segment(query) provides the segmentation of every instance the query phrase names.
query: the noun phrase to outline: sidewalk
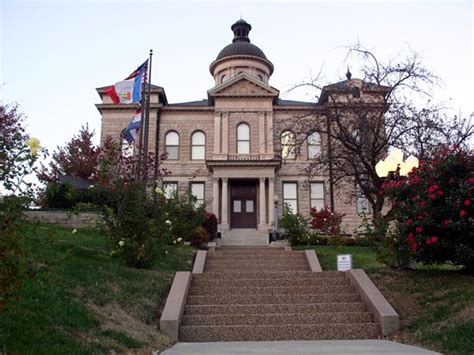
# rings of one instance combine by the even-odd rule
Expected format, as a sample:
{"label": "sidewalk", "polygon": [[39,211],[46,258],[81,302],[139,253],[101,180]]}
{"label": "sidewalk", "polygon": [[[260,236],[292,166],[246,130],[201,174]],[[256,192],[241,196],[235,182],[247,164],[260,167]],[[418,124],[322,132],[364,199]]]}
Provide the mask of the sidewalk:
{"label": "sidewalk", "polygon": [[161,353],[164,355],[218,355],[264,354],[287,355],[303,354],[307,355],[312,354],[379,354],[389,355],[414,354],[439,354],[422,348],[384,340],[322,340],[320,341],[273,341],[251,342],[218,342],[196,343],[178,343],[171,348]]}

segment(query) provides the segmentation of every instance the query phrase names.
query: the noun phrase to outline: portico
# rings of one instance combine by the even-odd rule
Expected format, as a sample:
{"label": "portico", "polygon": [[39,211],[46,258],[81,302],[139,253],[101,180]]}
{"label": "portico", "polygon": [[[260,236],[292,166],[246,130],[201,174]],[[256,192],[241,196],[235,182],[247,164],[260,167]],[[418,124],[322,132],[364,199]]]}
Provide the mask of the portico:
{"label": "portico", "polygon": [[268,240],[268,233],[274,225],[274,208],[273,204],[275,187],[275,168],[280,164],[275,161],[242,161],[238,162],[228,161],[208,161],[208,168],[213,172],[213,198],[212,202],[213,212],[218,218],[220,231],[223,239],[229,238],[237,233],[239,229],[245,229],[245,234],[250,234],[254,237],[259,236]]}

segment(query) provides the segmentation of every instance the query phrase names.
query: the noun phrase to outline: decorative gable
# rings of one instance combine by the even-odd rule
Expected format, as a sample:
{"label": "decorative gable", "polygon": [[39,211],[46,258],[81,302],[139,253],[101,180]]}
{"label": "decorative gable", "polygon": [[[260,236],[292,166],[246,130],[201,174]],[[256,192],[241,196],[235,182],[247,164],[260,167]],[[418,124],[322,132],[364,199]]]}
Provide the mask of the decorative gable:
{"label": "decorative gable", "polygon": [[241,73],[233,78],[216,86],[208,91],[209,98],[216,97],[278,97],[279,91],[263,82],[245,73]]}

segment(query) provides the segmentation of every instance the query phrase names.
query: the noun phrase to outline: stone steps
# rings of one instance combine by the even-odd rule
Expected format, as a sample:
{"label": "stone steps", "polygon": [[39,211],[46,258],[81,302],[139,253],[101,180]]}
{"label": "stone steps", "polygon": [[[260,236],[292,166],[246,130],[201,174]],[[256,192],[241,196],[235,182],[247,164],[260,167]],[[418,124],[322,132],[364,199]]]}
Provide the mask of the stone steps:
{"label": "stone steps", "polygon": [[196,314],[209,315],[216,314],[221,316],[225,314],[247,314],[251,315],[256,314],[299,313],[319,313],[342,312],[362,312],[366,311],[366,305],[360,301],[358,302],[353,302],[323,303],[281,304],[276,304],[232,305],[186,305],[184,311],[184,315],[198,315]]}
{"label": "stone steps", "polygon": [[281,271],[277,272],[263,271],[250,271],[244,272],[236,271],[231,273],[208,272],[193,275],[193,279],[200,280],[223,279],[229,280],[234,279],[312,279],[316,280],[321,279],[328,279],[333,278],[344,279],[344,272],[329,272],[315,273],[308,271]]}
{"label": "stone steps", "polygon": [[288,340],[308,340],[331,339],[369,339],[378,338],[380,333],[380,326],[375,323],[342,323],[338,324],[319,324],[303,325],[285,324],[261,325],[205,326],[181,326],[179,335],[180,341],[185,342],[197,341],[202,342],[229,341],[265,341]]}
{"label": "stone steps", "polygon": [[193,286],[200,287],[216,288],[221,287],[271,287],[312,286],[336,286],[347,285],[347,281],[342,278],[295,278],[287,279],[289,278],[261,279],[230,279],[232,280],[224,279],[199,279],[193,278],[191,285]]}
{"label": "stone steps", "polygon": [[270,295],[286,295],[309,294],[320,294],[337,293],[341,294],[346,293],[352,293],[352,288],[346,284],[344,285],[334,286],[330,285],[322,286],[281,286],[259,287],[251,287],[247,286],[235,287],[213,287],[191,286],[189,293],[191,295],[217,295],[221,296],[228,295],[259,295],[263,296]]}
{"label": "stone steps", "polygon": [[242,304],[266,304],[270,302],[273,303],[314,303],[321,302],[325,303],[330,302],[356,302],[360,300],[359,296],[353,292],[348,293],[338,294],[280,294],[268,296],[269,295],[227,295],[223,296],[219,295],[189,295],[187,299],[187,305],[223,305],[227,304],[231,305]]}
{"label": "stone steps", "polygon": [[182,324],[186,326],[213,325],[263,325],[286,324],[302,325],[305,324],[320,324],[343,323],[372,323],[372,315],[368,312],[332,312],[330,313],[283,313],[247,314],[230,314],[192,315],[184,315]]}
{"label": "stone steps", "polygon": [[228,264],[220,264],[210,263],[206,262],[205,271],[214,272],[233,272],[237,269],[239,272],[246,271],[251,271],[257,269],[255,268],[270,271],[287,271],[285,270],[294,271],[306,271],[310,269],[307,263],[303,264],[299,263],[295,263],[281,264],[277,263],[263,264],[255,264],[251,263],[243,264],[234,264],[236,265]]}
{"label": "stone steps", "polygon": [[304,252],[264,247],[245,248],[233,246],[207,254],[203,274],[193,274],[179,331],[179,341],[256,341],[289,340],[346,339],[367,339],[380,337],[380,324],[373,322],[373,317],[342,272],[311,272]]}

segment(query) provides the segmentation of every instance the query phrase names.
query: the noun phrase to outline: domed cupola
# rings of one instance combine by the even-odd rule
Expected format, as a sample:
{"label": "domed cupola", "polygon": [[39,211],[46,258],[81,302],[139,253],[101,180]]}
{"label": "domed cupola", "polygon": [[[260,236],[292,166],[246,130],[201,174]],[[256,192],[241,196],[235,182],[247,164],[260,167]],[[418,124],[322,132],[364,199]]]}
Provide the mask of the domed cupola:
{"label": "domed cupola", "polygon": [[267,83],[272,73],[274,68],[272,63],[268,60],[262,50],[250,42],[249,33],[252,28],[252,26],[241,18],[230,27],[234,34],[233,42],[222,49],[215,60],[210,64],[210,71],[218,84],[242,72],[245,72]]}

